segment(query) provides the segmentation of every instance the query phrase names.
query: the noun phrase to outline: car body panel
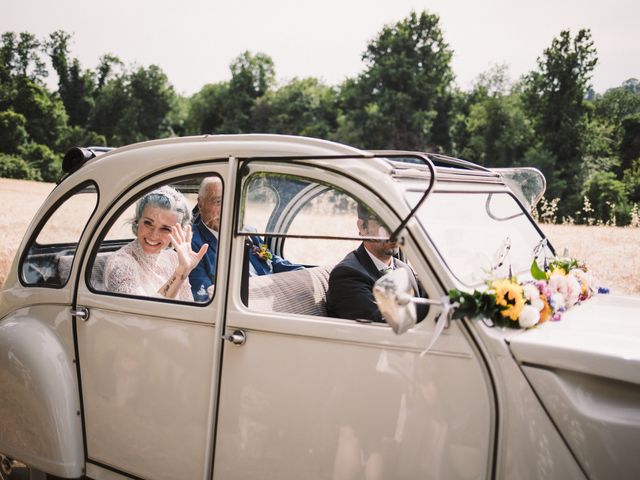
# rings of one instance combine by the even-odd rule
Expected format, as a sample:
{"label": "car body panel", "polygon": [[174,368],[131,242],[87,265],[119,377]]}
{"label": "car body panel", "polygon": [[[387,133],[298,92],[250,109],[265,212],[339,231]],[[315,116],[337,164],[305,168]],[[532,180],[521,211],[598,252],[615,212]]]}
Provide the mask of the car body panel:
{"label": "car body panel", "polygon": [[[75,360],[66,344],[64,330],[70,330],[69,308],[53,305],[43,306],[20,309],[0,321],[0,383],[2,390],[0,401],[0,439],[3,454],[23,461],[40,470],[64,477],[79,477],[84,467],[84,458],[78,389],[76,378]],[[44,319],[51,321],[48,326]]]}
{"label": "car body panel", "polygon": [[560,322],[550,322],[542,327],[524,332],[511,340],[511,349],[519,362],[529,364],[595,375],[640,385],[640,318],[638,314],[640,307],[640,299],[609,295],[599,295],[565,312]]}

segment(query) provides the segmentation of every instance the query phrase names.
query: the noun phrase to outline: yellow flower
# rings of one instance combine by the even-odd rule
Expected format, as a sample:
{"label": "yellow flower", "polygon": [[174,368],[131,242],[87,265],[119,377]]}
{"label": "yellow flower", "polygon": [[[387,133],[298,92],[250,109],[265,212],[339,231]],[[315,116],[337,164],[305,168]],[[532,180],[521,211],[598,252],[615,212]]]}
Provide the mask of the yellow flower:
{"label": "yellow flower", "polygon": [[525,305],[525,299],[523,293],[523,289],[521,285],[508,279],[493,282],[492,286],[495,291],[496,297],[496,304],[500,306],[507,307],[499,313],[504,317],[508,317],[513,321],[517,321],[521,312]]}

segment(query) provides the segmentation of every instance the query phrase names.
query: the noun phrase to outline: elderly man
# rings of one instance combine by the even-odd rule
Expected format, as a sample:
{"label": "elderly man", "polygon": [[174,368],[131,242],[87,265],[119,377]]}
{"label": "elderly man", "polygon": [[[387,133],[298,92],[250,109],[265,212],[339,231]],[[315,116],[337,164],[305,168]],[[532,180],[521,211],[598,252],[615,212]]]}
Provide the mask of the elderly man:
{"label": "elderly man", "polygon": [[[358,248],[350,253],[338,264],[333,269],[330,275],[327,296],[327,309],[330,316],[348,319],[368,320],[374,322],[386,322],[376,304],[372,290],[376,281],[389,270],[400,268],[406,268],[410,274],[411,285],[416,294],[420,291],[413,272],[408,265],[394,257],[398,252],[398,246],[396,242],[377,240],[364,240]],[[384,236],[389,234],[380,223],[377,217],[370,213],[364,206],[358,205],[358,217],[357,226],[360,236]],[[418,319],[422,319],[426,314],[426,308],[422,305],[418,305]]]}
{"label": "elderly man", "polygon": [[[221,178],[214,176],[203,178],[199,189],[197,203],[199,213],[193,226],[192,248],[199,248],[205,244],[209,245],[207,252],[199,264],[192,271],[189,277],[194,299],[201,302],[210,300],[208,290],[215,282],[216,264],[223,188]],[[257,236],[250,236],[254,247],[248,251],[250,275],[264,275],[303,268],[265,250],[262,240]]]}

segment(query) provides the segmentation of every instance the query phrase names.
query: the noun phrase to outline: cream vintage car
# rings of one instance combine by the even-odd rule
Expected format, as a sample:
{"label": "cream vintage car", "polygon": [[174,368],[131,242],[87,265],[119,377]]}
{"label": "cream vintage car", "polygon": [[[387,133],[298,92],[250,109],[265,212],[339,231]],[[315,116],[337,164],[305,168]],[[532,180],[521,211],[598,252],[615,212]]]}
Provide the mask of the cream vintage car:
{"label": "cream vintage car", "polygon": [[[565,312],[561,320],[526,329],[497,328],[477,318],[457,318],[448,292],[481,290],[488,274],[528,279],[533,258],[551,258],[555,254],[528,211],[544,188],[543,178],[532,171],[496,171],[440,155],[400,152],[369,152],[322,140],[274,135],[231,135],[159,140],[115,149],[75,149],[64,158],[67,174],[50,194],[29,227],[0,295],[0,449],[3,479],[29,473],[31,478],[154,479],[640,479],[640,300],[612,295],[596,295]],[[194,302],[112,293],[105,288],[103,270],[107,257],[133,239],[131,224],[135,200],[160,185],[173,185],[195,206],[199,183],[207,176],[220,177],[224,186],[215,279],[205,301]],[[325,302],[329,271],[361,241],[356,227],[358,203],[375,213],[401,245],[401,255],[412,266],[429,300],[388,293],[386,311],[401,322],[404,309],[425,300],[431,303],[426,319],[403,326],[328,317]],[[257,278],[248,274],[246,239],[255,233],[263,237],[271,251],[306,268]]]}

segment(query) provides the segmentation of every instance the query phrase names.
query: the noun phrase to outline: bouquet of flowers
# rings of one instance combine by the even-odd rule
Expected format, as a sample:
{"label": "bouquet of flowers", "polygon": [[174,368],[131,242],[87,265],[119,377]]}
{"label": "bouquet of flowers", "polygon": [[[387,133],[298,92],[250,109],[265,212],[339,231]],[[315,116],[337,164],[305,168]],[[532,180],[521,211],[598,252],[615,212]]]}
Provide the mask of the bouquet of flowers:
{"label": "bouquet of flowers", "polygon": [[263,260],[268,261],[272,260],[272,254],[268,249],[267,245],[265,244],[260,244],[260,246],[254,246],[253,249],[253,253]]}
{"label": "bouquet of flowers", "polygon": [[[580,302],[590,298],[596,291],[593,279],[585,266],[574,259],[555,258],[542,270],[534,259],[531,268],[531,274],[534,280],[522,283],[515,278],[496,279],[487,281],[487,289],[469,293],[454,289],[448,292],[450,302],[458,305],[452,318],[483,318],[497,326],[515,328],[530,328],[541,322],[560,320],[563,312]],[[598,293],[607,293],[606,289],[598,289]]]}

